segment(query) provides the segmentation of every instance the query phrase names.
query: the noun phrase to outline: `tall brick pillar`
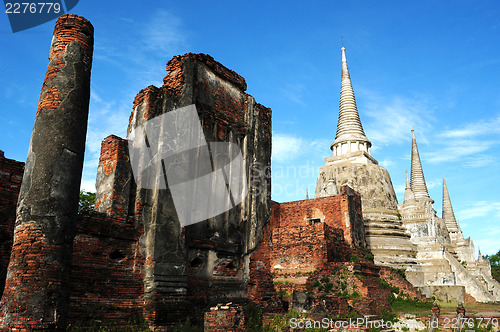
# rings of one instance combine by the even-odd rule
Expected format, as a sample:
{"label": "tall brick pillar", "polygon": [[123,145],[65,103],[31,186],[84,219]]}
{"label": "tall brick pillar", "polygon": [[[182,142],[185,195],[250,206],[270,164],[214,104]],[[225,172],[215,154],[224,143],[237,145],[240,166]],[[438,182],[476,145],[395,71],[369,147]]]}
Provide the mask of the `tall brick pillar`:
{"label": "tall brick pillar", "polygon": [[78,206],[79,189],[83,164],[90,92],[90,77],[93,49],[93,26],[85,18],[74,15],[63,15],[56,22],[50,51],[48,68],[41,92],[18,203],[13,244],[2,301],[0,324],[3,328],[16,329],[42,329],[57,330],[66,328],[69,302],[69,278],[71,254]]}

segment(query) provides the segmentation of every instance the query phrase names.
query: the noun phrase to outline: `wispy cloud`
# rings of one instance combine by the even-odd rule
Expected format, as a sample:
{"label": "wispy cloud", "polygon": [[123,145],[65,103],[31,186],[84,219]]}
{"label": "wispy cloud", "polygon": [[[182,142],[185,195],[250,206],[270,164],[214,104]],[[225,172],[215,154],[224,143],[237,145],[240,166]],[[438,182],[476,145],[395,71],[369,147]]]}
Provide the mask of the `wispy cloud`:
{"label": "wispy cloud", "polygon": [[392,160],[388,158],[383,159],[385,160],[379,161],[379,165],[384,166],[382,167],[387,168],[396,164],[397,163]]}
{"label": "wispy cloud", "polygon": [[279,89],[286,99],[287,99],[302,106],[307,106],[305,102],[304,101],[304,94],[307,94],[307,89],[305,85],[301,83],[286,83],[284,87],[282,87]]}
{"label": "wispy cloud", "polygon": [[446,130],[437,135],[436,142],[438,142],[434,151],[423,153],[425,160],[431,163],[453,162],[460,161],[464,167],[482,167],[490,165],[496,160],[495,156],[488,154],[492,148],[498,146],[499,141],[497,137],[500,132],[500,115],[488,120],[480,120],[474,123],[471,123],[461,128]]}
{"label": "wispy cloud", "polygon": [[426,180],[426,183],[428,190],[433,189],[433,188],[442,186],[442,180],[439,178],[432,178],[434,179],[430,179]]}
{"label": "wispy cloud", "polygon": [[[476,157],[480,153],[484,152],[493,146],[498,145],[498,142],[492,141],[469,139],[471,140],[460,139],[446,142],[433,151],[422,153],[422,158],[427,162],[431,163],[452,162],[462,160],[466,157],[471,156]],[[475,164],[479,166],[479,163]]]}
{"label": "wispy cloud", "polygon": [[394,185],[394,189],[396,194],[402,194],[400,195],[404,194],[406,187],[406,185],[401,185],[402,184],[398,185]]}
{"label": "wispy cloud", "polygon": [[91,101],[89,113],[89,123],[87,132],[85,156],[81,187],[84,191],[95,191],[95,187],[96,173],[100,155],[101,143],[104,138],[112,134],[125,137],[129,117],[131,110],[129,103],[123,102],[119,103],[113,100],[107,101],[100,97],[99,93],[93,90],[91,94]]}
{"label": "wispy cloud", "polygon": [[116,29],[126,26],[128,34],[116,33],[113,40],[103,40],[96,42],[95,49],[96,58],[105,61],[118,68],[136,81],[145,86],[152,84],[161,85],[162,71],[165,67],[165,62],[173,56],[183,52],[187,45],[187,39],[189,35],[189,31],[185,28],[181,19],[164,10],[159,10],[152,14],[149,19],[141,21],[134,20],[127,18],[122,18],[119,23],[108,29]]}
{"label": "wispy cloud", "polygon": [[462,128],[448,130],[443,132],[440,136],[447,138],[453,138],[468,139],[473,137],[487,135],[496,134],[500,134],[500,116],[496,116],[498,117],[488,120],[481,120],[475,123],[469,124]]}
{"label": "wispy cloud", "polygon": [[456,211],[457,217],[461,220],[466,220],[478,218],[483,217],[489,217],[486,219],[484,219],[484,223],[498,223],[498,219],[500,218],[500,202],[479,201],[469,203],[469,207]]}
{"label": "wispy cloud", "polygon": [[96,58],[118,68],[119,72],[124,74],[122,78],[129,78],[131,83],[125,86],[121,93],[113,94],[114,99],[106,99],[108,86],[94,86],[91,94],[91,98],[83,175],[81,188],[88,191],[95,191],[96,172],[100,155],[101,141],[111,133],[125,138],[132,102],[135,94],[142,88],[152,84],[161,85],[165,72],[165,62],[174,55],[181,53],[187,42],[188,31],[184,28],[183,21],[166,11],[160,10],[151,15],[149,19],[141,21],[123,18],[109,29],[118,29],[126,25],[128,33],[116,33],[113,40],[100,39],[96,43],[95,52]]}
{"label": "wispy cloud", "polygon": [[315,139],[309,140],[301,137],[288,134],[273,132],[272,145],[272,158],[273,162],[281,163],[290,161],[309,155],[324,155],[325,146],[330,144],[327,139]]}
{"label": "wispy cloud", "polygon": [[[410,138],[411,129],[417,129],[423,138],[431,130],[431,126],[434,122],[433,109],[426,104],[425,100],[419,100],[396,96],[386,98],[378,96],[369,91],[361,90],[364,98],[368,101],[364,107],[365,109],[364,114],[370,119],[364,120],[366,134],[375,145],[405,144]],[[425,137],[420,141],[425,142]]]}
{"label": "wispy cloud", "polygon": [[477,252],[480,248],[482,256],[483,255],[493,255],[497,253],[499,249],[498,244],[498,239],[496,238],[480,238],[474,240],[474,244]]}

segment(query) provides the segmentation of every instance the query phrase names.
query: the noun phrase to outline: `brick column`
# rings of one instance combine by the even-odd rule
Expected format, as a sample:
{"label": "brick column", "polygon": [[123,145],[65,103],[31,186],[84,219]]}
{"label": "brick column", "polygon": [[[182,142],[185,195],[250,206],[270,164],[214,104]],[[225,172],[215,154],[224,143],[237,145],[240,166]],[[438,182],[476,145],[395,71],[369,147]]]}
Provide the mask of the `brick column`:
{"label": "brick column", "polygon": [[69,300],[69,278],[71,254],[78,206],[79,191],[85,146],[90,92],[90,76],[93,48],[93,26],[85,18],[74,15],[63,15],[56,21],[49,57],[49,64],[41,92],[18,203],[13,244],[2,303],[0,327],[12,329],[42,329],[57,330],[66,328]]}
{"label": "brick column", "polygon": [[95,209],[100,212],[106,213],[110,216],[125,220],[128,214],[129,206],[129,199],[131,187],[132,172],[128,155],[128,145],[126,140],[114,135],[110,135],[103,140],[101,147],[101,152],[97,174],[96,188],[97,190],[96,196]]}

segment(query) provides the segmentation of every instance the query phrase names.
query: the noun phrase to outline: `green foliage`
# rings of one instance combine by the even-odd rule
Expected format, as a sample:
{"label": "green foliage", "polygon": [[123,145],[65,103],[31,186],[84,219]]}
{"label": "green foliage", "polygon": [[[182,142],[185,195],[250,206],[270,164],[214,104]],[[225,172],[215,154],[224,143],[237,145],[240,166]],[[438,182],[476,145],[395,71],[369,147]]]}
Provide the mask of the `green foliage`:
{"label": "green foliage", "polygon": [[500,250],[495,254],[490,256],[486,255],[482,257],[485,258],[489,259],[491,267],[491,270],[493,278],[500,282]]}
{"label": "green foliage", "polygon": [[353,254],[350,259],[352,261],[350,262],[355,262],[355,263],[360,261],[359,257],[357,257],[357,256]]}
{"label": "green foliage", "polygon": [[333,283],[327,282],[324,287],[325,292],[329,292],[331,291],[333,287]]}
{"label": "green foliage", "polygon": [[257,332],[262,331],[262,311],[260,307],[253,303],[249,303],[245,308],[245,324],[248,332]]}
{"label": "green foliage", "polygon": [[396,273],[404,279],[406,279],[406,276],[405,269],[400,269],[392,268],[391,266],[391,270]]}
{"label": "green foliage", "polygon": [[194,325],[191,322],[189,318],[184,322],[180,322],[173,328],[172,332],[203,332],[203,327]]}
{"label": "green foliage", "polygon": [[379,278],[379,283],[382,288],[390,289],[391,293],[399,294],[400,290],[399,288],[388,283],[385,279]]}
{"label": "green foliage", "polygon": [[351,295],[351,297],[358,298],[362,297],[360,296],[362,295],[358,293],[360,292],[354,291]]}
{"label": "green foliage", "polygon": [[329,280],[328,276],[325,276],[319,280],[324,283],[328,283],[329,281]]}
{"label": "green foliage", "polygon": [[371,262],[374,258],[373,254],[369,253],[368,253],[364,255],[364,258],[368,260],[371,260]]}
{"label": "green foliage", "polygon": [[286,327],[287,328],[289,327],[289,323],[292,318],[300,318],[300,315],[298,311],[292,308],[293,309],[290,309],[286,315],[282,316],[278,315],[274,316],[273,321],[269,324],[264,327],[262,331],[265,332],[284,331]]}
{"label": "green foliage", "polygon": [[[67,331],[74,332],[123,332],[150,332],[147,321],[141,316],[137,315],[132,315],[127,321],[125,326],[118,325],[116,322],[104,320],[87,319],[75,322],[68,324]],[[196,330],[188,330],[193,332]],[[94,309],[89,309],[90,312]]]}
{"label": "green foliage", "polygon": [[394,313],[388,311],[383,308],[381,310],[381,315],[380,317],[382,321],[386,322],[390,321],[393,323],[397,322],[398,320],[398,315]]}
{"label": "green foliage", "polygon": [[403,312],[410,313],[417,309],[431,310],[432,306],[432,301],[422,301],[416,297],[412,299],[408,296],[402,295],[395,297],[392,293],[389,298],[389,301],[392,311],[397,312]]}
{"label": "green foliage", "polygon": [[79,214],[86,213],[87,213],[94,210],[94,206],[96,198],[96,193],[88,192],[81,190],[79,196],[79,211],[78,209]]}

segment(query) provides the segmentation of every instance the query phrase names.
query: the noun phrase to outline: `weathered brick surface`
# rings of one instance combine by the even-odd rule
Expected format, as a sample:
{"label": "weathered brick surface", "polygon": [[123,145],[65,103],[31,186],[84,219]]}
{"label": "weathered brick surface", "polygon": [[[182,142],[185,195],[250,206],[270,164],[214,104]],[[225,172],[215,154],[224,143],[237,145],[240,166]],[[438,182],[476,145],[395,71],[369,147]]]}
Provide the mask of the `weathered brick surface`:
{"label": "weathered brick surface", "polygon": [[113,216],[117,218],[125,218],[128,214],[130,201],[131,187],[133,188],[132,174],[128,154],[128,141],[114,135],[110,135],[103,140],[101,147],[101,153],[97,173],[96,189],[97,188],[95,207],[96,211],[107,213],[109,216]]}
{"label": "weathered brick surface", "polygon": [[41,328],[64,329],[67,323],[69,307],[69,279],[72,244],[78,207],[78,198],[84,154],[90,92],[90,73],[92,61],[93,41],[93,27],[85,18],[74,15],[63,15],[57,20],[54,30],[47,72],[41,91],[36,117],[19,197],[12,249],[2,300],[0,327],[14,329]]}
{"label": "weathered brick surface", "polygon": [[[339,195],[322,198],[283,203],[272,202],[271,222],[265,227],[263,240],[251,257],[248,298],[259,305],[267,312],[278,312],[295,305],[299,311],[305,309],[314,314],[344,315],[354,312],[358,314],[380,314],[382,309],[390,310],[388,301],[389,290],[381,287],[379,280],[380,268],[374,265],[369,251],[364,248],[364,231],[361,212],[360,195],[348,187],[343,187]],[[295,300],[296,296],[306,300],[301,303]]]}
{"label": "weathered brick surface", "polygon": [[244,312],[242,307],[239,305],[227,304],[229,305],[218,305],[215,307],[210,308],[210,311],[206,312],[204,316],[204,332],[241,332],[246,331],[245,326]]}
{"label": "weathered brick surface", "polygon": [[4,157],[4,152],[0,150],[0,295],[3,291],[5,281],[13,240],[14,225],[16,217],[16,207],[24,169],[24,163],[9,159]]}
{"label": "weathered brick surface", "polygon": [[[134,101],[128,134],[154,117],[195,103],[207,142],[220,141],[235,143],[241,148],[250,192],[245,201],[221,215],[187,227],[180,227],[170,191],[137,188],[132,175],[126,140],[110,134],[103,142],[98,169],[96,211],[75,219],[69,214],[29,219],[26,213],[21,215],[14,231],[13,213],[23,164],[0,158],[0,231],[6,239],[14,237],[0,319],[5,329],[63,329],[67,323],[91,324],[96,320],[123,325],[132,318],[143,316],[153,328],[163,329],[189,317],[198,322],[204,321],[206,331],[241,331],[245,330],[242,306],[251,300],[267,312],[282,313],[290,306],[305,307],[315,315],[344,314],[353,311],[364,314],[377,313],[380,308],[388,308],[388,290],[380,287],[378,276],[388,279],[409,294],[418,294],[402,280],[397,279],[391,271],[375,267],[366,250],[360,195],[348,187],[342,187],[338,196],[320,198],[279,204],[270,199],[271,110],[259,104],[247,93],[245,80],[207,55],[191,53],[175,57],[167,63],[167,72],[162,88],[150,86],[140,91]],[[35,126],[45,129],[63,128],[59,117],[76,105],[85,104],[86,93],[66,106],[66,94],[73,88],[59,82],[61,73],[70,70],[65,53],[71,47],[78,55],[77,76],[90,72],[92,57],[92,26],[83,18],[65,15],[58,20],[48,68],[40,99]],[[76,185],[66,187],[56,178],[41,178],[33,187],[44,204],[33,209],[61,208],[76,212]],[[34,149],[46,144],[60,155],[43,154],[42,159],[60,161],[62,155],[79,149],[54,149],[54,142],[40,139],[42,132],[34,130]],[[84,142],[84,131],[76,129],[77,120],[62,132],[72,139],[77,137]],[[32,173],[33,157],[29,157],[26,168],[30,170],[22,185],[28,187],[33,183],[32,174],[46,174],[38,170]],[[10,243],[1,246],[1,263],[6,263]],[[229,302],[236,303],[209,310],[212,305]],[[67,167],[66,172],[78,174],[78,167]],[[71,197],[66,202],[60,198],[69,193]],[[306,294],[308,298],[305,302],[299,299]],[[61,163],[59,170],[68,164]]]}
{"label": "weathered brick surface", "polygon": [[[256,103],[252,96],[245,93],[246,83],[242,77],[215,61],[208,55],[190,53],[175,57],[167,63],[167,72],[162,88],[151,86],[139,92],[134,102],[134,107],[128,130],[129,135],[148,120],[179,108],[195,104],[207,142],[230,142],[240,146],[247,178],[259,183],[259,194],[249,195],[245,201],[229,211],[208,220],[183,228],[179,226],[170,190],[149,190],[137,188],[134,198],[134,216],[137,223],[143,226],[145,231],[141,243],[146,261],[144,282],[145,288],[145,316],[152,325],[160,326],[170,324],[188,315],[201,322],[204,313],[210,305],[226,301],[238,303],[246,301],[246,282],[249,273],[245,266],[248,255],[261,240],[263,225],[269,220],[270,206],[270,183],[268,175],[260,172],[256,179],[251,177],[250,167],[269,167],[271,142],[271,110]],[[161,168],[153,170],[160,176]]]}
{"label": "weathered brick surface", "polygon": [[409,282],[405,279],[395,270],[388,267],[380,267],[380,277],[387,281],[391,285],[399,288],[404,294],[409,296],[412,298],[418,298],[422,300],[430,300]]}
{"label": "weathered brick surface", "polygon": [[272,272],[273,268],[272,262],[274,258],[272,236],[272,232],[279,218],[280,208],[280,204],[276,202],[272,201],[271,206],[271,218],[270,223],[266,225],[264,230],[263,239],[259,244],[258,248],[252,254],[250,258],[249,269],[249,279],[247,291],[248,293],[248,300],[271,312],[278,312],[283,311],[283,304],[279,295],[277,297],[276,289],[273,282],[273,276]]}
{"label": "weathered brick surface", "polygon": [[73,242],[73,251],[71,275],[70,309],[69,320],[74,323],[87,324],[97,321],[111,322],[118,325],[130,322],[132,318],[142,317],[144,301],[143,294],[143,271],[144,259],[139,250],[138,241],[142,231],[134,224],[132,219],[126,220],[111,218],[102,213],[93,212],[79,217],[77,225],[77,233]]}

